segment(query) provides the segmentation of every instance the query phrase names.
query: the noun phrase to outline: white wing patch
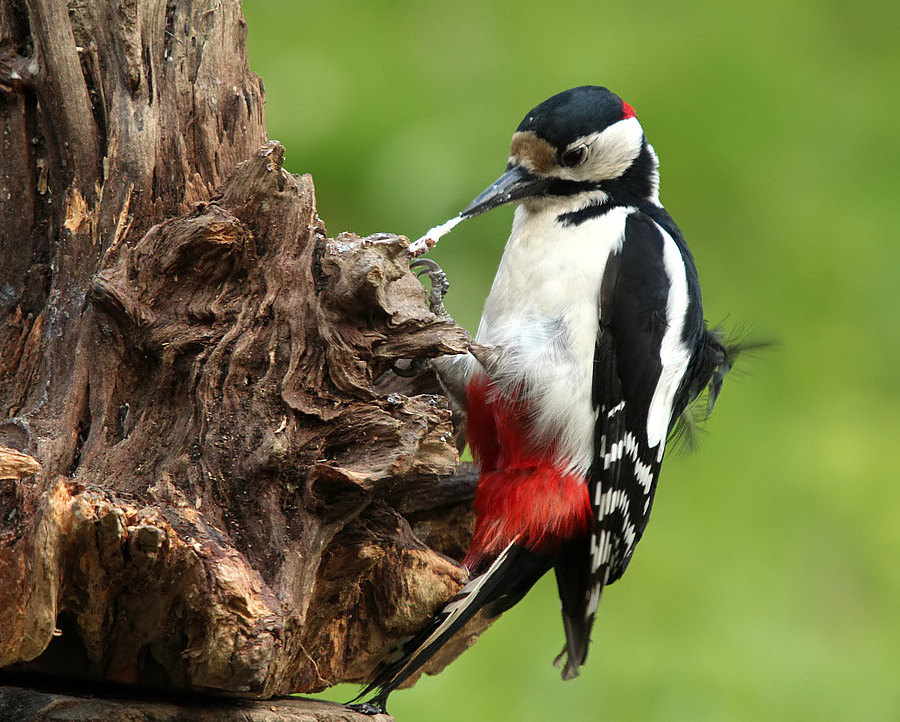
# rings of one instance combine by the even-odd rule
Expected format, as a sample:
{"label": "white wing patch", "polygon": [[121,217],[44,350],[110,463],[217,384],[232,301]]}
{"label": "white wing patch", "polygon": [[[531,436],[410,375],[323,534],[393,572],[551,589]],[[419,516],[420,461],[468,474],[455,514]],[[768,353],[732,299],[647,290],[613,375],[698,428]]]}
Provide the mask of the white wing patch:
{"label": "white wing patch", "polygon": [[666,312],[667,327],[661,343],[660,352],[661,372],[650,403],[647,421],[647,439],[650,449],[658,446],[657,461],[662,459],[674,402],[674,398],[691,358],[691,349],[684,342],[682,337],[689,300],[689,296],[684,259],[674,239],[657,223],[657,228],[663,239],[663,259],[669,284]]}

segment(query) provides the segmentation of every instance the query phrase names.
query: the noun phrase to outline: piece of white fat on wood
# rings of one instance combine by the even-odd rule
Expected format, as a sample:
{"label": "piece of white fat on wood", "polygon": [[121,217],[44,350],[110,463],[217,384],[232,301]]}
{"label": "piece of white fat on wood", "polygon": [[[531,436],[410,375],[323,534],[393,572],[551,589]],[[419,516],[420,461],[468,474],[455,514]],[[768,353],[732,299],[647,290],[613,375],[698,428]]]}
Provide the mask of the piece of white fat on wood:
{"label": "piece of white fat on wood", "polygon": [[417,240],[410,244],[409,248],[409,252],[414,255],[418,255],[427,251],[434,247],[439,239],[450,232],[454,228],[463,220],[463,216],[457,216],[452,218],[444,223],[433,228]]}

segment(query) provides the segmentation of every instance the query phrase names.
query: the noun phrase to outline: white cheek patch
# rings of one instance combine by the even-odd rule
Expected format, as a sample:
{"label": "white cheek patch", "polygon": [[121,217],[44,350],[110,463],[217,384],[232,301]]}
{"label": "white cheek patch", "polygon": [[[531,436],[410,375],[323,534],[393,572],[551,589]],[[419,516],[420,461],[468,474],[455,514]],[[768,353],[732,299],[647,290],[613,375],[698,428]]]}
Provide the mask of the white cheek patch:
{"label": "white cheek patch", "polygon": [[589,156],[585,163],[570,171],[573,179],[579,178],[605,179],[616,178],[623,174],[639,155],[643,142],[644,135],[642,127],[635,116],[617,122],[602,131],[575,141],[572,145],[585,144],[589,149]]}

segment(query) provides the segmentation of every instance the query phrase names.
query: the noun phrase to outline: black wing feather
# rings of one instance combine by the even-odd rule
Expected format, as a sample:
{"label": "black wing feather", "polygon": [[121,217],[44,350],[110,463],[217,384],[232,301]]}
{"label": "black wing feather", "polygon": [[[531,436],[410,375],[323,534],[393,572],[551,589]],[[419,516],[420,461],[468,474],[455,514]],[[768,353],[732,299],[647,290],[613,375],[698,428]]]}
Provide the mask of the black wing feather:
{"label": "black wing feather", "polygon": [[[610,585],[624,573],[647,522],[660,464],[657,450],[648,447],[647,422],[651,401],[662,370],[660,350],[667,327],[666,314],[670,284],[663,257],[663,236],[655,221],[641,213],[632,213],[625,223],[625,238],[618,253],[610,255],[601,291],[601,314],[594,371],[596,388],[604,388],[605,392],[595,403],[598,413],[595,435],[595,457],[591,472],[591,497],[595,502],[595,536],[609,535],[610,553],[600,558],[593,583]],[[604,507],[601,499],[611,492],[615,492]],[[649,484],[640,483],[639,473],[650,479]],[[613,445],[621,445],[621,450],[610,454]],[[611,415],[610,411],[618,407],[619,411]]]}
{"label": "black wing feather", "polygon": [[[569,560],[556,566],[567,639],[565,677],[574,676],[586,657],[588,640],[603,587],[616,581],[624,573],[647,523],[661,463],[658,447],[650,448],[647,435],[647,422],[652,399],[663,368],[659,352],[668,326],[667,313],[670,284],[664,257],[664,235],[656,220],[643,212],[634,212],[626,219],[624,243],[608,257],[601,290],[599,322],[593,370],[593,402],[597,412],[593,461],[589,478],[589,493],[595,514],[590,541]],[[686,313],[684,333],[698,339],[703,327],[698,284],[692,259],[677,229],[666,214],[663,228],[675,240],[684,259],[690,302]],[[684,374],[697,382],[705,381],[689,371]],[[689,391],[684,381],[681,395]],[[675,406],[683,406],[677,397]]]}

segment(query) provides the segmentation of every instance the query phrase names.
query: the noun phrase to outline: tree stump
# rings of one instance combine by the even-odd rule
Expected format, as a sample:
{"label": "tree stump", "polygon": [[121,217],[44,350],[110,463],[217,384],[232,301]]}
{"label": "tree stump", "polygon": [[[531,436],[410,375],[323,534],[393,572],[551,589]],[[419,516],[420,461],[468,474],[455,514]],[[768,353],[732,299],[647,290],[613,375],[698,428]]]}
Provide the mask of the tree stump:
{"label": "tree stump", "polygon": [[[0,5],[0,408],[0,667],[31,675],[64,675],[164,689],[259,697],[318,690],[340,681],[363,681],[390,646],[417,627],[465,581],[458,560],[469,542],[474,473],[458,467],[451,414],[433,379],[402,380],[390,371],[397,359],[463,353],[469,341],[465,330],[429,312],[424,289],[410,272],[406,238],[394,236],[329,238],[316,212],[312,179],[283,171],[284,148],[265,137],[261,83],[247,68],[244,20],[237,0],[147,2],[28,0]],[[468,644],[485,622],[480,621],[429,666],[436,671]]]}

